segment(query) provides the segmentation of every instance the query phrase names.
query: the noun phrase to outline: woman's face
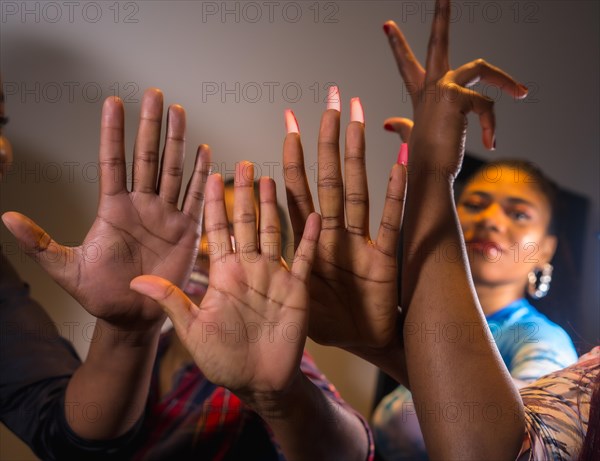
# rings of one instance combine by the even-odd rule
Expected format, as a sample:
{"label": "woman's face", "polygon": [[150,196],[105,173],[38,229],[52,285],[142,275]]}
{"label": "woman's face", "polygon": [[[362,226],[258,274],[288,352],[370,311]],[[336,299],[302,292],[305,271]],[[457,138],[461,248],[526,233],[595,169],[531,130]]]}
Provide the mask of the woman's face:
{"label": "woman's face", "polygon": [[556,246],[556,237],[546,234],[552,214],[549,201],[531,177],[525,172],[506,165],[478,173],[466,186],[457,203],[458,215],[465,239],[472,274],[475,284],[495,285],[512,284],[526,285],[528,272],[536,268],[542,268],[553,256]]}

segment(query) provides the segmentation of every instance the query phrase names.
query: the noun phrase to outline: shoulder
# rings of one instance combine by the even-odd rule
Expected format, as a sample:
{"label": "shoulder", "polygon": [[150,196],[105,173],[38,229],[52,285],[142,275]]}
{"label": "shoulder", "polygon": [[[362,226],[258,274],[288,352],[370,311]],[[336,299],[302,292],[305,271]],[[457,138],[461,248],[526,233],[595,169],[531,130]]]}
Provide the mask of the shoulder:
{"label": "shoulder", "polygon": [[560,326],[552,321],[545,315],[540,312],[524,299],[519,309],[513,313],[509,322],[513,330],[517,330],[522,334],[518,337],[529,343],[546,342],[554,344],[558,347],[566,347],[570,349],[574,352],[575,350],[570,337],[566,331]]}
{"label": "shoulder", "polygon": [[597,347],[589,353],[581,357],[577,363],[558,371],[548,374],[520,390],[525,409],[526,425],[534,460],[545,456],[551,459],[571,459],[574,452],[582,444],[586,434],[589,417],[591,397],[594,389],[594,384],[600,371],[600,348]]}

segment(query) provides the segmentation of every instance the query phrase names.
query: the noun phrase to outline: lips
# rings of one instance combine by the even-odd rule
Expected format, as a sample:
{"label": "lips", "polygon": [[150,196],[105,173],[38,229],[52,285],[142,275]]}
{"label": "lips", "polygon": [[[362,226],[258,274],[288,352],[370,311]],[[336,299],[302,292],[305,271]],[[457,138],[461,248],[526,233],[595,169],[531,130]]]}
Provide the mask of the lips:
{"label": "lips", "polygon": [[498,243],[490,240],[480,239],[474,239],[466,242],[467,248],[473,252],[482,254],[487,257],[489,256],[495,258],[499,257],[504,251],[503,247]]}

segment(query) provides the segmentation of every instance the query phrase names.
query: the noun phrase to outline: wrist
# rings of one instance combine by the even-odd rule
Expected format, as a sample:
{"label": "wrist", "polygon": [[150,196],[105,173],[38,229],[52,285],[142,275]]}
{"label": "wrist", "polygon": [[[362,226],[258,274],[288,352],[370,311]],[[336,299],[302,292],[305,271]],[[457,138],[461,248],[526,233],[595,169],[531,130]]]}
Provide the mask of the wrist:
{"label": "wrist", "polygon": [[310,387],[312,383],[299,369],[296,375],[289,385],[284,390],[270,391],[239,391],[235,392],[240,399],[267,422],[275,420],[290,419],[297,409],[303,407],[305,401],[310,398]]}
{"label": "wrist", "polygon": [[384,346],[376,348],[370,347],[354,347],[344,348],[348,351],[374,365],[406,387],[408,387],[408,376],[406,370],[406,361],[404,347],[401,338],[401,333],[394,336],[391,342]]}
{"label": "wrist", "polygon": [[460,141],[450,142],[444,138],[440,143],[435,139],[429,139],[421,140],[411,137],[411,143],[409,149],[410,160],[408,166],[408,172],[413,181],[408,181],[408,188],[415,183],[415,177],[420,182],[436,183],[443,186],[452,185],[461,167],[464,150],[464,146]]}
{"label": "wrist", "polygon": [[121,325],[98,318],[96,324],[92,341],[102,341],[115,347],[145,347],[154,343],[160,335],[163,321],[159,321],[137,325]]}

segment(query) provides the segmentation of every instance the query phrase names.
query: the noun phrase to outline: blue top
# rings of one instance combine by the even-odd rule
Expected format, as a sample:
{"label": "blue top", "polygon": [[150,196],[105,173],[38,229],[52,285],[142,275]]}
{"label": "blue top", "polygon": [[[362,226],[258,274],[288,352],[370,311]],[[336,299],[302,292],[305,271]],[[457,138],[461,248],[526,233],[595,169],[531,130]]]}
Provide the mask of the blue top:
{"label": "blue top", "polygon": [[530,382],[554,371],[567,367],[577,361],[577,354],[572,341],[564,329],[550,320],[534,308],[526,299],[522,298],[512,303],[500,310],[486,317],[487,322],[503,360],[512,377],[524,381]]}
{"label": "blue top", "polygon": [[[486,317],[487,322],[502,358],[512,377],[527,382],[534,381],[543,376],[571,365],[577,361],[577,353],[569,335],[559,326],[535,309],[524,297]],[[410,391],[401,385],[382,400],[374,412],[372,424],[377,450],[386,461],[426,460],[427,456],[424,443],[416,417],[416,409]]]}

